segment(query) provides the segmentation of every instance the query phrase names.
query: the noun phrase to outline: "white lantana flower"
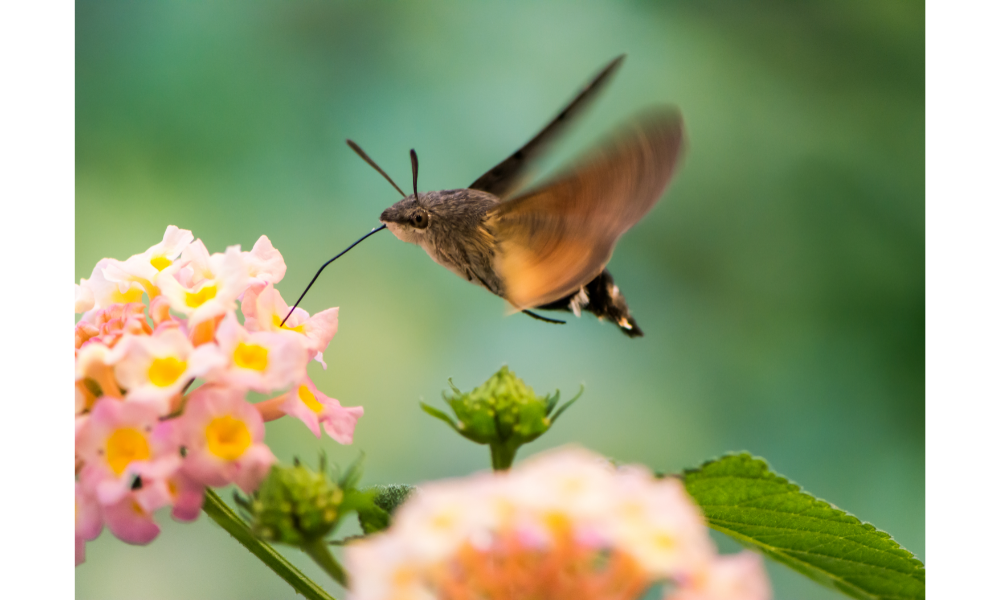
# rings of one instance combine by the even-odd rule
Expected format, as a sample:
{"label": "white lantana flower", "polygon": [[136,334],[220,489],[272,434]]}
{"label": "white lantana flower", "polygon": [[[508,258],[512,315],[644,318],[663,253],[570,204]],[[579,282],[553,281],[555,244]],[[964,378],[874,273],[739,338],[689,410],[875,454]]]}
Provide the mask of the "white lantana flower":
{"label": "white lantana flower", "polygon": [[194,239],[191,231],[180,229],[172,224],[166,228],[162,241],[152,246],[143,253],[134,255],[124,261],[115,261],[109,265],[105,272],[106,277],[111,281],[120,282],[136,282],[142,285],[151,296],[157,295],[157,281],[161,272],[172,266],[182,252]]}
{"label": "white lantana flower", "polygon": [[169,301],[171,309],[188,317],[188,326],[192,328],[209,319],[222,316],[236,308],[236,299],[247,289],[249,278],[246,265],[238,245],[228,247],[225,253],[209,254],[201,240],[196,240],[184,249],[178,261],[159,274],[158,281],[160,290]]}
{"label": "white lantana flower", "polygon": [[124,336],[106,358],[106,363],[114,365],[115,377],[126,390],[125,401],[153,402],[159,407],[161,415],[170,411],[170,399],[180,393],[192,378],[201,376],[225,363],[216,344],[207,343],[195,348],[184,334],[177,328],[167,328],[157,331],[153,336]]}

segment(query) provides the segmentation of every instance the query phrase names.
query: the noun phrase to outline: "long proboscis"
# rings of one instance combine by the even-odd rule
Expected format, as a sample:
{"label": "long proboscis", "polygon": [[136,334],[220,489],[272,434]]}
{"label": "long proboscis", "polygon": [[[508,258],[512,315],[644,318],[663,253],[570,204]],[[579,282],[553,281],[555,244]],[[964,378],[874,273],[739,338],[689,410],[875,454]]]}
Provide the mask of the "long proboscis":
{"label": "long proboscis", "polygon": [[349,246],[344,250],[323,264],[316,273],[296,302],[282,321],[280,326],[284,326],[285,323],[304,298],[307,293],[324,269],[330,264],[345,254],[357,245],[372,235],[386,228],[386,224],[382,224],[364,235]]}

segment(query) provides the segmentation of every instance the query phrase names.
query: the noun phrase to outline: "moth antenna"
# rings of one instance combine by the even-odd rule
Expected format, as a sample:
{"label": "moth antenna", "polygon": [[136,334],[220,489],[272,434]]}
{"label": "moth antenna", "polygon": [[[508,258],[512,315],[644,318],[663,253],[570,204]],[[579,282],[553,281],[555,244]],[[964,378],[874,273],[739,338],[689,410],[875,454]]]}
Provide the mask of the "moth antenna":
{"label": "moth antenna", "polygon": [[386,228],[386,224],[382,224],[369,232],[350,245],[344,250],[323,264],[319,269],[284,319],[281,321],[280,326],[283,326],[288,319],[301,302],[306,294],[326,267],[328,265],[342,256],[368,237]]}
{"label": "moth antenna", "polygon": [[347,138],[346,142],[350,148],[362,158],[366,162],[386,179],[404,198],[406,195],[392,179],[355,143],[351,140]]}
{"label": "moth antenna", "polygon": [[410,154],[413,182],[413,186],[414,198],[417,199],[417,189],[418,167],[418,161],[417,156],[414,149],[410,149]]}

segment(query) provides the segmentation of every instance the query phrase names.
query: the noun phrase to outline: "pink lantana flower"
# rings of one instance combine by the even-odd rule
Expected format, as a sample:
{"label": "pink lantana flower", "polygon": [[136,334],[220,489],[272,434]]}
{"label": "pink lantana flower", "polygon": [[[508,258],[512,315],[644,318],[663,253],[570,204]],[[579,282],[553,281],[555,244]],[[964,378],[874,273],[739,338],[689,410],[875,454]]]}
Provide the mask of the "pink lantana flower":
{"label": "pink lantana flower", "polygon": [[76,565],[82,564],[85,559],[85,543],[94,539],[99,535],[103,527],[99,506],[93,494],[87,492],[80,483],[76,481],[75,486],[75,543]]}
{"label": "pink lantana flower", "polygon": [[358,419],[365,413],[363,407],[342,407],[338,400],[331,398],[320,392],[309,378],[305,378],[300,384],[296,386],[288,393],[286,401],[280,407],[284,413],[302,420],[317,438],[321,437],[320,424],[331,438],[342,444],[352,444],[354,431]]}
{"label": "pink lantana flower", "polygon": [[185,248],[179,261],[163,271],[157,281],[161,291],[168,299],[172,309],[187,316],[189,329],[202,322],[223,315],[236,308],[236,299],[246,290],[249,280],[247,268],[238,246],[231,246],[223,253],[209,254],[201,240],[196,240]]}
{"label": "pink lantana flower", "polygon": [[[76,454],[84,463],[79,480],[87,490],[93,492],[101,505],[117,504],[123,497],[134,495],[137,502],[149,513],[168,503],[169,499],[145,482],[163,481],[181,466],[179,448],[157,436],[156,431],[159,427],[159,413],[155,406],[145,403],[122,402],[112,398],[103,397],[97,401],[87,421],[77,432]],[[142,478],[144,485],[137,491],[133,489],[136,477]]]}
{"label": "pink lantana flower", "polygon": [[181,392],[188,381],[224,364],[223,358],[214,344],[204,344],[195,349],[184,333],[176,328],[161,328],[153,336],[127,336],[120,341],[108,356],[107,362],[114,365],[116,378],[127,391],[126,400],[155,403],[163,415],[169,411],[171,398]]}
{"label": "pink lantana flower", "polygon": [[247,266],[248,274],[250,278],[249,285],[252,289],[260,290],[268,284],[277,284],[284,277],[287,267],[280,252],[273,246],[267,235],[262,235],[254,245],[251,251],[241,253]]}
{"label": "pink lantana flower", "polygon": [[161,272],[170,267],[182,252],[193,240],[193,234],[188,230],[183,230],[173,225],[169,225],[166,229],[162,241],[149,248],[144,253],[134,255],[124,261],[113,261],[105,270],[105,275],[110,281],[119,282],[136,282],[143,286],[151,297],[158,295],[157,280]]}
{"label": "pink lantana flower", "polygon": [[145,305],[140,302],[122,304],[113,304],[105,308],[92,310],[86,313],[77,324],[75,334],[78,349],[84,344],[97,338],[105,345],[112,348],[125,333],[136,335],[147,335],[153,332],[146,320]]}
{"label": "pink lantana flower", "polygon": [[314,358],[326,368],[322,355],[330,341],[337,332],[339,308],[335,307],[320,312],[310,317],[308,312],[300,308],[296,308],[284,325],[281,324],[290,309],[274,286],[269,284],[257,294],[251,289],[245,295],[240,307],[245,317],[245,327],[251,331],[274,331],[299,337],[309,352],[310,358]]}
{"label": "pink lantana flower", "polygon": [[264,442],[264,422],[255,407],[243,399],[244,392],[225,387],[204,385],[191,394],[182,417],[176,420],[177,434],[186,449],[183,472],[199,483],[215,487],[234,483],[247,493],[253,492],[264,478],[276,458]]}
{"label": "pink lantana flower", "polygon": [[105,269],[116,262],[113,258],[103,258],[96,264],[89,279],[81,279],[76,295],[75,309],[77,313],[97,309],[102,309],[115,304],[127,304],[141,301],[144,290],[138,282],[114,282],[105,277]]}
{"label": "pink lantana flower", "polygon": [[151,517],[154,511],[171,502],[164,483],[180,466],[179,450],[157,439],[158,411],[150,404],[122,402],[108,397],[98,400],[88,420],[78,431],[76,445],[77,456],[84,464],[79,479],[83,492],[94,496],[100,507],[103,521],[117,538],[132,544],[147,544],[159,534],[159,528]]}
{"label": "pink lantana flower", "polygon": [[274,332],[249,332],[238,323],[235,314],[231,312],[221,322],[216,333],[220,351],[226,362],[209,376],[208,380],[241,389],[249,389],[260,392],[270,392],[287,387],[305,376],[308,357],[301,340]]}

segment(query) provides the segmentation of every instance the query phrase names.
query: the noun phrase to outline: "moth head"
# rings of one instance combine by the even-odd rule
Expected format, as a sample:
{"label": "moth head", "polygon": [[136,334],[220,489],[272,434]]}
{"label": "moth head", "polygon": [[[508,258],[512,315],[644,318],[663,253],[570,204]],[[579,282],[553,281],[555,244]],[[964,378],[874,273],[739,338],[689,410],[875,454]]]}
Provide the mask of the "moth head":
{"label": "moth head", "polygon": [[419,244],[431,224],[433,217],[432,213],[425,207],[417,197],[411,195],[398,202],[384,211],[380,217],[380,221],[387,225],[388,229],[398,238],[403,241]]}

